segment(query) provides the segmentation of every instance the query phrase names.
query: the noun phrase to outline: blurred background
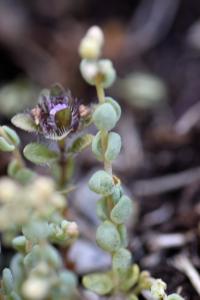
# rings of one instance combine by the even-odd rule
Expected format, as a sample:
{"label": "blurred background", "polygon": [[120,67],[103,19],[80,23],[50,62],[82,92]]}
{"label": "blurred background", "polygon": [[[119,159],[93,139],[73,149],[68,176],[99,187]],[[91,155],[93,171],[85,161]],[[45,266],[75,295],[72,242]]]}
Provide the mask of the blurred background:
{"label": "blurred background", "polygon": [[[161,277],[169,283],[169,292],[182,289],[184,295],[193,300],[199,299],[199,295],[180,266],[180,262],[176,255],[187,256],[193,268],[200,269],[199,243],[200,227],[200,198],[200,81],[200,5],[198,0],[127,0],[123,1],[87,0],[0,0],[0,124],[7,124],[14,114],[32,107],[37,101],[37,95],[41,88],[47,87],[56,82],[61,83],[86,105],[96,101],[95,90],[84,82],[79,73],[80,58],[77,51],[80,40],[91,25],[100,25],[105,33],[106,44],[103,55],[113,60],[118,76],[116,83],[106,92],[118,100],[122,106],[123,114],[118,130],[123,138],[123,149],[119,159],[114,165],[115,173],[122,177],[128,193],[136,198],[137,213],[130,227],[130,248],[141,267],[150,270],[154,276]],[[76,181],[80,182],[78,192],[74,194],[77,218],[82,214],[86,237],[94,235],[96,222],[93,210],[89,211],[87,191],[83,191],[88,175],[97,165],[92,156],[85,153],[79,159],[76,174]],[[8,155],[0,155],[0,174],[4,176],[9,159]],[[32,136],[21,133],[24,137],[24,143],[35,139]],[[80,189],[85,194],[85,202],[80,199]],[[102,258],[102,269],[107,262],[106,258]],[[82,264],[82,268],[80,272],[86,272]]]}

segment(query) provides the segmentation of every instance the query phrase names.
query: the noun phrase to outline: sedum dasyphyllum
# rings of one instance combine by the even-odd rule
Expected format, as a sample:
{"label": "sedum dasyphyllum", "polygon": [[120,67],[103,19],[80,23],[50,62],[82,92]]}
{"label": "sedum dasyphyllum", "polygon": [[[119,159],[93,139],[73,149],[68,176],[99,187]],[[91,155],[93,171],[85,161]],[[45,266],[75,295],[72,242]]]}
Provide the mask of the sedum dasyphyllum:
{"label": "sedum dasyphyllum", "polygon": [[[91,143],[91,134],[79,137],[72,137],[85,126],[88,120],[88,110],[60,86],[56,85],[49,90],[41,93],[37,106],[26,112],[14,116],[12,120],[13,124],[20,128],[29,132],[34,132],[54,141],[57,145],[57,150],[53,151],[44,144],[38,143],[27,144],[23,152],[25,157],[33,163],[48,166],[52,178],[41,176],[27,167],[25,162],[20,152],[20,138],[14,130],[7,126],[0,127],[0,151],[11,152],[11,160],[8,167],[8,176],[0,180],[0,229],[5,243],[12,246],[18,252],[11,260],[10,267],[3,270],[1,286],[2,299],[17,300],[23,299],[38,300],[52,299],[65,300],[79,299],[77,288],[77,279],[75,274],[66,268],[66,250],[78,236],[78,228],[75,222],[67,220],[68,210],[66,197],[70,191],[69,180],[74,155],[81,151]],[[57,248],[63,249],[64,257],[62,258],[61,254]]]}
{"label": "sedum dasyphyllum", "polygon": [[97,229],[96,236],[97,243],[102,249],[110,254],[112,258],[112,268],[108,271],[104,273],[96,273],[88,275],[83,278],[83,283],[85,287],[102,296],[106,295],[109,296],[121,295],[122,299],[133,300],[138,300],[141,293],[145,290],[149,290],[154,298],[158,300],[170,299],[179,300],[184,299],[176,294],[167,296],[164,291],[167,286],[161,281],[153,279],[147,271],[140,271],[138,264],[132,264],[132,256],[130,252],[127,248],[128,244],[127,236],[127,232],[125,224],[132,213],[132,201],[128,196],[124,194],[120,179],[113,173],[112,167],[112,163],[117,157],[121,149],[121,138],[119,134],[113,130],[120,118],[121,114],[121,108],[117,101],[112,98],[105,95],[104,89],[110,87],[114,81],[116,76],[116,72],[111,61],[107,59],[100,58],[104,41],[103,33],[99,27],[95,26],[89,29],[80,44],[79,53],[82,59],[80,66],[80,70],[83,77],[88,83],[96,88],[99,103],[98,103],[93,111],[92,120],[98,131],[92,142],[92,151],[98,160],[102,162],[104,167],[93,174],[89,181],[89,188],[94,192],[100,196],[100,198],[97,203],[97,214],[102,223]]}
{"label": "sedum dasyphyllum", "polygon": [[[10,267],[3,270],[1,283],[0,298],[7,300],[71,300],[82,299],[78,291],[76,275],[66,268],[67,262],[58,249],[68,248],[78,236],[78,228],[75,222],[67,220],[68,210],[66,199],[71,189],[69,182],[72,172],[75,155],[91,144],[93,152],[98,160],[102,162],[105,167],[94,173],[89,182],[89,188],[100,196],[97,206],[97,213],[102,223],[98,227],[96,236],[97,244],[112,256],[112,268],[104,273],[96,273],[88,275],[83,278],[83,285],[94,292],[101,296],[110,297],[121,295],[123,300],[138,300],[143,290],[148,290],[155,300],[184,300],[181,296],[174,294],[168,296],[165,292],[166,284],[162,281],[153,279],[147,271],[140,271],[138,265],[132,263],[132,255],[128,248],[127,232],[125,224],[132,211],[132,200],[124,193],[120,179],[112,172],[112,162],[117,158],[121,148],[121,136],[113,130],[121,115],[121,109],[117,101],[109,97],[105,96],[104,89],[112,85],[117,75],[111,61],[107,59],[100,59],[104,38],[102,31],[95,26],[88,30],[80,45],[79,52],[82,58],[80,69],[85,80],[90,84],[96,87],[99,102],[92,112],[58,84],[54,85],[50,90],[44,90],[39,97],[38,104],[27,112],[18,114],[12,118],[12,123],[17,127],[28,132],[38,134],[44,138],[53,141],[58,148],[52,150],[44,144],[36,142],[26,145],[23,151],[25,158],[35,164],[48,166],[51,177],[40,176],[36,171],[29,168],[20,152],[20,138],[14,130],[7,126],[0,126],[0,151],[9,152],[11,160],[8,166],[8,177],[0,179],[0,230],[5,243],[11,245],[17,252],[11,260]],[[76,137],[92,121],[99,130],[94,137],[89,134]]]}
{"label": "sedum dasyphyllum", "polygon": [[3,270],[2,278],[1,291],[2,299],[11,299],[15,300],[24,299],[36,300],[43,299],[77,299],[77,290],[76,292],[77,281],[76,276],[70,271],[65,268],[64,263],[55,245],[62,247],[67,247],[78,237],[78,228],[75,222],[69,222],[62,216],[66,208],[66,198],[57,192],[53,180],[46,177],[38,176],[25,186],[18,183],[8,178],[3,178],[0,182],[0,202],[1,206],[0,215],[0,229],[3,235],[4,240],[8,245],[11,240],[11,244],[17,252],[11,260],[10,267]]}

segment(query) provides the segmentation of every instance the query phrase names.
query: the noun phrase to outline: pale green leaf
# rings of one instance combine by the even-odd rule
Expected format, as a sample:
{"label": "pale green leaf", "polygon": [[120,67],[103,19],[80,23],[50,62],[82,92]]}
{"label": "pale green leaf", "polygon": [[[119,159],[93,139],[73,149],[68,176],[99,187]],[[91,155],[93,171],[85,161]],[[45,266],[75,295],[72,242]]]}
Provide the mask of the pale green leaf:
{"label": "pale green leaf", "polygon": [[58,159],[58,153],[49,149],[48,148],[48,147],[42,144],[36,143],[30,143],[25,147],[23,152],[25,157],[30,161],[36,164],[47,164],[54,161]]}
{"label": "pale green leaf", "polygon": [[106,274],[95,273],[90,275],[84,276],[83,281],[83,285],[88,289],[98,294],[99,295],[105,295],[111,292],[113,288],[113,283],[109,275],[107,274]]}
{"label": "pale green leaf", "polygon": [[27,113],[20,113],[16,115],[10,121],[17,127],[28,132],[37,132],[38,130],[38,128],[34,122],[34,121],[31,116]]}
{"label": "pale green leaf", "polygon": [[87,134],[83,136],[78,138],[74,141],[72,145],[68,151],[72,153],[77,153],[82,151],[90,145],[92,141],[93,137],[93,135],[89,134]]}
{"label": "pale green leaf", "polygon": [[15,146],[10,144],[11,143],[8,143],[4,137],[0,137],[0,151],[7,152],[11,152],[15,150]]}

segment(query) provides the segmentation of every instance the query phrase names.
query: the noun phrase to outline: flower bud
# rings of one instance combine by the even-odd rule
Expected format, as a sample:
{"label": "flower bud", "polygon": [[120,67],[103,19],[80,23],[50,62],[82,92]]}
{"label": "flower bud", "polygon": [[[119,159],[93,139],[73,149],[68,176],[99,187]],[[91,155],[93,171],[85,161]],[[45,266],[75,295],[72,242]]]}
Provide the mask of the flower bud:
{"label": "flower bud", "polygon": [[132,213],[133,209],[132,202],[129,197],[128,197],[124,195],[120,198],[119,202],[114,206],[114,207],[111,212],[111,214],[110,216],[112,221],[118,224],[121,224],[125,222],[129,217]]}
{"label": "flower bud", "polygon": [[101,47],[100,46],[95,39],[85,36],[87,37],[83,38],[80,44],[79,48],[79,52],[80,56],[84,59],[97,59],[100,55],[101,51]]}
{"label": "flower bud", "polygon": [[66,228],[66,231],[69,236],[73,238],[73,237],[77,237],[79,233],[78,227],[76,223],[74,222],[69,222]]}
{"label": "flower bud", "polygon": [[108,135],[107,149],[106,150],[105,154],[105,158],[107,161],[111,161],[115,160],[120,152],[121,148],[121,139],[120,135],[114,132],[110,132]]}
{"label": "flower bud", "polygon": [[167,287],[165,282],[164,282],[160,279],[158,279],[154,281],[151,287],[151,293],[153,297],[157,300],[163,299],[165,295],[165,291]]}
{"label": "flower bud", "polygon": [[92,28],[91,26],[87,32],[86,36],[93,39],[102,47],[104,42],[104,35],[100,27],[96,26],[92,26]]}
{"label": "flower bud", "polygon": [[103,129],[108,131],[115,127],[116,124],[118,119],[115,111],[111,104],[107,103],[103,103],[98,106],[93,114],[93,119],[94,123],[99,130],[103,130]]}
{"label": "flower bud", "polygon": [[118,250],[120,246],[120,236],[117,229],[114,224],[109,221],[106,221],[100,225],[97,230],[96,237],[97,244],[104,250],[108,252],[114,252]]}
{"label": "flower bud", "polygon": [[122,248],[118,250],[113,256],[112,264],[113,270],[115,270],[119,272],[123,273],[127,271],[131,264],[132,257],[130,252],[126,249]]}
{"label": "flower bud", "polygon": [[112,194],[114,185],[112,177],[106,172],[102,170],[100,170],[93,174],[89,181],[89,188],[94,192],[98,194],[104,195],[104,196]]}

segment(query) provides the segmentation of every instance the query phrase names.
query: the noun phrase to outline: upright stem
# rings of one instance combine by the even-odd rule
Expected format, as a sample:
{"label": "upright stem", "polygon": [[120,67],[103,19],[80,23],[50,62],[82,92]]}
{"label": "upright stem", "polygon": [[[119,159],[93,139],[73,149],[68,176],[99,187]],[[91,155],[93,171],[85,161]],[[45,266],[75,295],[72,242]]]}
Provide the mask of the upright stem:
{"label": "upright stem", "polygon": [[[97,82],[99,81],[97,79],[96,84],[97,95],[98,97],[99,103],[103,104],[105,101],[105,94],[104,89],[101,83]],[[101,134],[101,143],[104,154],[107,148],[108,134],[108,132],[107,131],[102,129],[100,132]],[[104,168],[106,172],[108,172],[112,177],[112,164],[108,161],[105,159],[105,155],[104,158]]]}
{"label": "upright stem", "polygon": [[96,82],[96,87],[98,99],[100,103],[104,103],[105,101],[105,94],[104,89],[102,85],[102,84],[97,81]]}
{"label": "upright stem", "polygon": [[59,163],[61,171],[59,182],[60,187],[63,188],[66,183],[66,171],[67,161],[65,151],[65,139],[61,139],[63,140],[58,141],[58,145],[60,150],[60,156]]}
{"label": "upright stem", "polygon": [[[107,148],[108,138],[108,131],[102,129],[101,131],[100,129],[101,139],[101,145],[103,150],[104,166],[105,171],[109,173],[112,177],[112,164],[111,162],[106,160],[105,156],[105,152]],[[96,85],[96,87],[98,99],[100,104],[106,103],[105,102],[105,93],[103,88],[101,84],[97,80]],[[106,199],[106,203],[109,214],[112,211],[113,207],[113,201],[111,196],[107,196]],[[115,286],[114,293],[117,293],[118,291],[119,279],[118,273],[115,271],[113,271],[114,276]],[[117,228],[117,224],[115,224],[116,226]],[[113,258],[113,255],[112,256]]]}
{"label": "upright stem", "polygon": [[18,148],[16,148],[13,153],[14,157],[18,162],[19,164],[22,168],[26,166],[25,165],[22,157],[20,152]]}

